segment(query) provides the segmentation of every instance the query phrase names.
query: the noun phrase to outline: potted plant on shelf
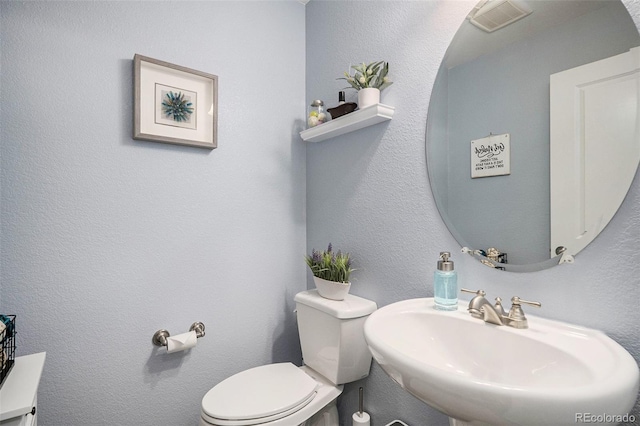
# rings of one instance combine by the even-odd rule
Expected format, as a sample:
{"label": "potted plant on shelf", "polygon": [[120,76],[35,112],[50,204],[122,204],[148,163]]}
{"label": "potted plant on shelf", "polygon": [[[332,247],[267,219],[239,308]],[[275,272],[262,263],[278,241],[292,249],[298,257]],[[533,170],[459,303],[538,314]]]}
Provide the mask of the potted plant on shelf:
{"label": "potted plant on shelf", "polygon": [[343,300],[349,292],[351,284],[349,280],[350,274],[355,270],[351,267],[352,263],[349,253],[344,254],[339,250],[335,253],[330,242],[326,251],[318,251],[313,249],[311,255],[306,255],[305,258],[307,264],[311,270],[318,293],[323,297],[334,300]]}
{"label": "potted plant on shelf", "polygon": [[351,86],[346,88],[355,88],[358,92],[358,104],[360,109],[380,102],[380,92],[394,83],[388,78],[389,66],[388,62],[380,61],[367,64],[363,63],[355,66],[350,66],[354,70],[354,76],[347,72],[344,73],[345,77],[338,79],[347,81]]}

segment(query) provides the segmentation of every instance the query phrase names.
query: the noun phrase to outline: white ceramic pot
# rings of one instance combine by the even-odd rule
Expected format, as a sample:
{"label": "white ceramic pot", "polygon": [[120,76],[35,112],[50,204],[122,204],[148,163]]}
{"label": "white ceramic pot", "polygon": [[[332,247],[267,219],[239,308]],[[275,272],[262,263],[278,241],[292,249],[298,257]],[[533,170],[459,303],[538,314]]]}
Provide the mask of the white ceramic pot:
{"label": "white ceramic pot", "polygon": [[380,103],[380,90],[376,88],[366,88],[358,90],[358,107],[361,109],[366,108],[366,107]]}
{"label": "white ceramic pot", "polygon": [[313,278],[318,292],[322,297],[333,300],[343,300],[349,292],[351,283],[350,282],[344,283],[330,281],[314,276]]}

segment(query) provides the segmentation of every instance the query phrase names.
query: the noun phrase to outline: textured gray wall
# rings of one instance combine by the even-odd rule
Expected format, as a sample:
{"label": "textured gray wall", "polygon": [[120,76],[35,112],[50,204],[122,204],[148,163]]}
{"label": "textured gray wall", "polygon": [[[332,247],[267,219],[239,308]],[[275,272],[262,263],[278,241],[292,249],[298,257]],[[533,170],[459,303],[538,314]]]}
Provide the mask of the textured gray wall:
{"label": "textured gray wall", "polygon": [[[432,196],[426,172],[424,137],[431,88],[448,45],[460,24],[476,2],[438,1],[412,2],[347,2],[311,1],[307,6],[307,99],[334,100],[343,82],[335,81],[351,63],[379,60],[389,61],[395,84],[382,93],[382,102],[396,107],[394,120],[326,141],[307,145],[307,216],[308,248],[321,246],[330,241],[353,254],[357,263],[352,288],[352,293],[375,300],[381,306],[408,298],[432,296],[432,276],[439,251],[449,249],[454,255],[461,285],[472,288],[484,288],[491,297],[509,298],[514,295],[543,302],[543,307],[534,314],[603,330],[640,360],[640,311],[637,307],[640,294],[640,180],[637,176],[623,205],[605,231],[588,247],[576,257],[576,263],[533,273],[511,273],[492,270],[459,253],[460,247],[443,224]],[[344,425],[351,425],[351,415],[357,408],[357,388],[365,386],[366,406],[373,418],[372,426],[383,426],[397,417],[414,426],[444,426],[446,417],[402,391],[375,363],[368,379],[346,386],[340,405]],[[624,1],[636,24],[640,27],[640,2]],[[637,404],[633,412],[640,420],[640,408]]]}
{"label": "textured gray wall", "polygon": [[[214,384],[233,373],[264,363],[287,360],[301,362],[292,296],[306,287],[305,244],[305,148],[299,139],[297,123],[304,112],[304,6],[297,2],[1,2],[2,92],[2,263],[0,311],[18,314],[18,355],[47,351],[47,360],[40,388],[39,411],[41,425],[193,425],[198,423],[201,398]],[[132,140],[132,57],[137,53],[219,75],[219,147],[214,151]],[[207,334],[192,351],[168,355],[151,345],[151,335],[164,327],[174,334],[186,332],[193,321],[204,321]]]}
{"label": "textured gray wall", "polygon": [[[313,1],[306,6],[306,48],[304,8],[296,2],[220,2],[0,3],[1,86],[2,112],[1,120],[2,258],[0,310],[20,315],[19,354],[49,352],[39,398],[42,425],[193,425],[197,421],[201,396],[215,383],[232,373],[266,362],[300,359],[291,299],[309,277],[300,259],[305,250],[331,242],[356,256],[358,271],[354,276],[353,292],[384,305],[407,298],[432,295],[432,275],[438,251],[460,249],[439,218],[428,184],[424,155],[424,134],[430,90],[451,37],[475,2],[333,2]],[[544,302],[538,314],[604,330],[639,359],[640,287],[640,183],[637,177],[624,205],[605,232],[570,265],[530,274],[497,273],[457,254],[456,263],[462,285],[485,288],[491,296],[516,294]],[[220,147],[215,151],[131,141],[131,58],[139,53],[220,75]],[[396,84],[383,93],[383,101],[397,108],[393,121],[325,142],[307,145],[307,205],[305,217],[305,147],[297,135],[305,106],[305,50],[307,99],[335,100],[342,83],[335,80],[352,62],[382,59],[390,61]],[[366,387],[367,408],[373,415],[373,426],[401,417],[412,426],[446,425],[446,418],[402,391],[374,364],[370,378],[347,386],[340,403],[344,425],[349,425],[360,384]],[[150,345],[150,337],[158,327],[181,333],[196,319],[207,324],[207,335],[190,354],[162,355]],[[178,17],[190,28],[185,34],[167,36],[164,25]],[[640,26],[640,3],[624,1]]]}

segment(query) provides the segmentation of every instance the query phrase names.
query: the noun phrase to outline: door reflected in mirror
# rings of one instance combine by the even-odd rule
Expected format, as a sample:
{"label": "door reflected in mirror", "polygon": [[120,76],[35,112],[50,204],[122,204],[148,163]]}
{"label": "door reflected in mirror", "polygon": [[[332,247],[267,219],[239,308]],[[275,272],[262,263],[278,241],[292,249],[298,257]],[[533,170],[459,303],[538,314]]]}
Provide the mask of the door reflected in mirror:
{"label": "door reflected in mirror", "polygon": [[[539,270],[559,263],[556,247],[565,246],[564,256],[575,255],[592,241],[607,225],[623,201],[636,173],[640,159],[639,109],[640,77],[640,48],[640,35],[624,5],[619,0],[597,1],[528,1],[525,6],[533,12],[490,33],[466,20],[456,34],[445,56],[434,85],[429,108],[426,139],[427,162],[432,191],[443,220],[461,245],[485,254],[491,249],[500,254],[499,268],[516,271]],[[490,154],[498,135],[509,141],[509,158],[479,159],[474,153]],[[585,64],[601,64],[604,59],[627,63],[623,66],[591,65],[606,72],[585,71]],[[483,13],[483,8],[476,8],[470,15]],[[504,164],[509,164],[509,173],[504,172]],[[490,0],[489,4],[507,0]]]}

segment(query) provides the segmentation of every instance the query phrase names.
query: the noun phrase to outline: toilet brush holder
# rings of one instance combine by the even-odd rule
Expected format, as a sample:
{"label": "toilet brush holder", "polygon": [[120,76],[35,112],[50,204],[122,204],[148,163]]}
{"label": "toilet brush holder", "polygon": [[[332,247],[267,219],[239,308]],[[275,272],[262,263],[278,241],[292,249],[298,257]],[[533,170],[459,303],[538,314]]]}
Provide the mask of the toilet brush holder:
{"label": "toilet brush holder", "polygon": [[370,417],[368,413],[364,412],[360,413],[361,412],[357,412],[353,414],[352,418],[353,422],[353,426],[370,426]]}
{"label": "toilet brush holder", "polygon": [[370,426],[370,415],[364,411],[363,391],[363,387],[359,387],[359,408],[357,412],[352,415],[353,426]]}

